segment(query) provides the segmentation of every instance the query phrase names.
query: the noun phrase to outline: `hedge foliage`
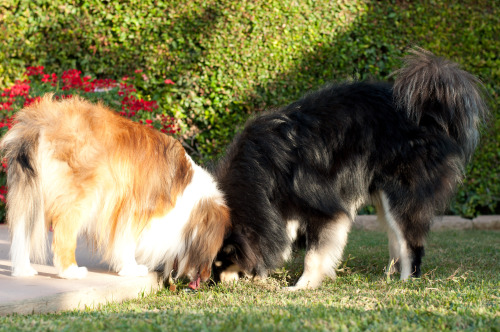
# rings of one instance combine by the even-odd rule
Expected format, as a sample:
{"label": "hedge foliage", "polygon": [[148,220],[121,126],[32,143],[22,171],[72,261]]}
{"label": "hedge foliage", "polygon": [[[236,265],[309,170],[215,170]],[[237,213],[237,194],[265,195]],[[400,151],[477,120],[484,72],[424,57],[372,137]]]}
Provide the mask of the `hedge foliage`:
{"label": "hedge foliage", "polygon": [[[218,157],[248,116],[265,108],[286,104],[328,81],[351,79],[389,79],[389,74],[400,65],[400,58],[410,45],[418,45],[458,62],[467,70],[480,77],[491,95],[491,108],[493,112],[465,181],[451,205],[451,212],[467,216],[500,211],[500,184],[498,180],[500,171],[499,60],[500,11],[498,2],[482,0],[450,1],[320,1],[270,0],[266,1],[198,0],[176,1],[133,0],[127,1],[68,0],[0,0],[0,40],[4,41],[0,53],[0,87],[6,87],[22,74],[26,66],[43,65],[47,71],[61,72],[69,68],[77,68],[84,73],[104,78],[118,78],[141,68],[149,77],[139,92],[146,98],[157,100],[162,110],[182,121],[184,145],[197,160],[205,162]],[[166,77],[177,83],[166,94],[162,87]]]}

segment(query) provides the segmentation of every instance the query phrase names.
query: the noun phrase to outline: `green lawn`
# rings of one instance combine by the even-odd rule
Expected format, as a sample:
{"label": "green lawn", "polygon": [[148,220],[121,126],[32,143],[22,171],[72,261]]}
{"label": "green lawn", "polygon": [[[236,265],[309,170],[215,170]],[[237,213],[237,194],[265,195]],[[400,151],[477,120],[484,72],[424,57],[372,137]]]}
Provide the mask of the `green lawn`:
{"label": "green lawn", "polygon": [[288,282],[297,278],[302,267],[300,254],[284,269],[279,270],[272,278],[261,282],[245,281],[232,285],[203,286],[200,292],[187,292],[180,286],[176,293],[165,290],[143,298],[118,304],[113,304],[82,312],[65,312],[60,314],[0,317],[0,331],[23,330],[82,330],[86,331],[107,330],[157,331],[176,330],[220,330],[227,331],[250,330],[382,330],[386,331],[447,330],[471,330],[500,331],[500,299],[500,231],[440,231],[430,235],[421,279],[401,282],[395,276],[388,280],[383,273],[388,256],[385,233],[352,231],[337,281],[326,281],[319,290],[290,293],[281,290]]}

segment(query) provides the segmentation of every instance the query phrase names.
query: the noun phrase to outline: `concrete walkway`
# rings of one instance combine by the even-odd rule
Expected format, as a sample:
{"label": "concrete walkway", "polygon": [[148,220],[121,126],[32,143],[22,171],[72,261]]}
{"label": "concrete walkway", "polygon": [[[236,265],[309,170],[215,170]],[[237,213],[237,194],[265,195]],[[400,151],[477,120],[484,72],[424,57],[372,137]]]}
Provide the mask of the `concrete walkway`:
{"label": "concrete walkway", "polygon": [[54,312],[65,310],[93,308],[99,305],[133,298],[156,291],[162,287],[162,283],[156,273],[151,273],[145,277],[120,277],[115,272],[110,272],[107,264],[101,263],[99,258],[92,255],[84,240],[79,240],[76,253],[76,260],[80,266],[86,266],[90,272],[86,278],[79,280],[68,280],[59,278],[50,260],[47,265],[31,265],[39,272],[35,277],[17,278],[11,276],[11,263],[9,258],[10,240],[8,229],[6,225],[0,225],[0,315],[15,313],[25,314]]}
{"label": "concrete walkway", "polygon": [[[10,241],[7,225],[0,225],[0,315],[15,313],[23,314],[52,312],[75,309],[94,308],[101,304],[121,301],[159,290],[163,284],[156,273],[151,273],[146,277],[120,277],[116,273],[110,272],[107,265],[100,262],[99,257],[93,256],[83,240],[79,241],[76,254],[78,264],[89,268],[89,275],[83,280],[69,280],[58,278],[56,270],[49,261],[47,265],[33,265],[39,274],[33,277],[25,278],[15,278],[11,276],[11,263],[9,259]],[[432,230],[455,229],[477,229],[500,230],[500,216],[482,216],[473,220],[453,216],[439,218],[434,222]],[[354,228],[359,229],[381,231],[382,228],[374,216],[357,216]]]}

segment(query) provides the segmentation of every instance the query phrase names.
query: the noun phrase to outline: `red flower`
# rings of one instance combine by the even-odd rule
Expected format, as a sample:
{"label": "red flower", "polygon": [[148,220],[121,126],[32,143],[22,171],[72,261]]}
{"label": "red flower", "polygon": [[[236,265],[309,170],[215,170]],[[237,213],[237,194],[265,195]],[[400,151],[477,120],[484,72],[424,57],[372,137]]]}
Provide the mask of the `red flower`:
{"label": "red flower", "polygon": [[91,82],[91,86],[89,90],[89,91],[94,92],[99,92],[108,91],[118,86],[116,80],[110,79],[96,79]]}
{"label": "red flower", "polygon": [[16,80],[14,85],[10,88],[6,88],[2,94],[3,97],[8,97],[9,99],[13,99],[18,96],[28,96],[29,91],[30,89],[29,80],[24,80],[22,81]]}
{"label": "red flower", "polygon": [[43,74],[43,78],[41,80],[42,82],[47,83],[51,83],[52,86],[55,86],[57,82],[57,75],[54,73],[50,74]]}
{"label": "red flower", "polygon": [[[153,120],[140,120],[134,117],[139,114],[143,116],[142,112],[153,112],[159,108],[158,104],[155,100],[149,101],[139,98],[135,96],[136,89],[131,80],[128,76],[122,78],[123,81],[119,82],[111,79],[93,79],[89,76],[81,76],[81,71],[74,69],[64,71],[60,78],[61,82],[55,73],[45,74],[43,66],[30,66],[26,68],[26,76],[40,76],[40,80],[44,83],[47,83],[64,91],[84,91],[88,93],[96,92],[109,91],[116,88],[113,93],[120,96],[122,109],[119,114],[130,118],[152,128],[154,122],[156,127],[160,119],[160,130],[165,133],[170,134],[178,132],[179,130],[174,118],[168,116],[153,114]],[[27,80],[22,81],[16,81],[14,85],[0,92],[2,99],[0,102],[0,111],[16,111],[17,105],[21,104],[26,108],[42,98],[38,96],[33,97],[29,96],[31,81]],[[13,117],[0,118],[0,128],[6,128],[10,129],[13,124]],[[142,69],[137,69],[133,78],[138,79],[140,74],[144,80],[148,80],[148,78]],[[59,99],[71,98],[71,94],[60,94],[54,98]],[[170,79],[165,79],[163,83],[174,85],[175,83]],[[128,80],[131,84],[123,82]]]}
{"label": "red flower", "polygon": [[3,102],[5,103],[0,103],[0,110],[6,110],[8,111],[13,109],[11,107],[12,103],[13,102]]}
{"label": "red flower", "polygon": [[127,109],[131,111],[138,111],[142,110],[150,112],[158,108],[158,105],[156,101],[146,101],[142,99],[138,99],[134,96],[125,96],[121,103],[122,103],[122,109]]}
{"label": "red flower", "polygon": [[28,76],[44,75],[43,70],[44,70],[44,66],[35,66],[33,67],[27,67],[26,70],[25,74]]}
{"label": "red flower", "polygon": [[38,96],[33,98],[27,97],[26,97],[23,107],[26,107],[42,99],[40,98],[42,97]]}
{"label": "red flower", "polygon": [[176,124],[175,123],[175,118],[169,116],[163,115],[161,115],[162,129],[161,127],[160,131],[167,134],[173,134],[178,132],[179,130]]}
{"label": "red flower", "polygon": [[56,101],[57,100],[60,100],[69,99],[73,97],[73,95],[71,94],[66,94],[68,95],[55,96]]}
{"label": "red flower", "polygon": [[[122,96],[123,95],[128,95],[133,92],[137,92],[136,91],[135,87],[131,84],[124,83],[120,83],[120,90],[118,94]],[[123,93],[120,93],[121,92]]]}
{"label": "red flower", "polygon": [[13,117],[9,117],[7,116],[0,120],[0,128],[5,127],[7,127],[9,129],[12,127],[13,123]]}
{"label": "red flower", "polygon": [[70,69],[70,70],[63,72],[62,76],[61,77],[62,80],[64,85],[63,84],[62,90],[77,89],[83,89],[84,84],[82,78],[80,77],[81,71],[80,71],[76,69]]}
{"label": "red flower", "polygon": [[5,186],[1,186],[0,189],[0,201],[3,201],[1,202],[6,203],[6,199],[5,195],[7,194],[7,188]]}

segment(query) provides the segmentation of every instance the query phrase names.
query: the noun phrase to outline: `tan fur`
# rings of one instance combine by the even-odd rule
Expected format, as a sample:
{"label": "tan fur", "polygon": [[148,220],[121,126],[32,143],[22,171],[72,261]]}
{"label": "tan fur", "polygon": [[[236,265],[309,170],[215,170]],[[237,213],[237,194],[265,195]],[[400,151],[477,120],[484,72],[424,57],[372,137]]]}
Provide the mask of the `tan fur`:
{"label": "tan fur", "polygon": [[192,249],[188,257],[188,261],[193,262],[195,266],[200,266],[201,279],[205,281],[210,277],[211,269],[211,265],[214,258],[221,246],[224,238],[225,231],[229,226],[230,214],[228,208],[217,209],[217,202],[207,200],[199,202],[197,207],[192,210],[189,221],[185,230],[185,239],[191,239],[191,245]]}
{"label": "tan fur", "polygon": [[[20,168],[10,178],[9,188],[13,187],[13,194],[8,195],[9,209],[23,209],[21,189],[27,186],[18,179],[26,177],[26,183],[34,182],[41,191],[45,229],[54,228],[53,246],[54,262],[62,271],[76,263],[74,253],[78,233],[85,233],[107,260],[113,260],[113,247],[119,236],[122,241],[137,241],[153,218],[167,215],[175,206],[177,199],[192,180],[194,171],[191,163],[179,142],[157,131],[124,118],[100,104],[95,105],[80,98],[73,98],[55,102],[49,94],[39,102],[19,112],[16,117],[17,123],[2,141],[1,146],[9,162],[9,168]],[[219,204],[214,204],[210,198],[193,210],[184,234],[190,234],[197,226],[197,234],[187,243],[190,265],[195,269],[206,270],[206,265],[212,261],[221,245],[229,217],[225,203],[218,198]],[[35,174],[24,176],[26,169],[19,166],[23,140],[27,140],[27,146]],[[14,231],[16,223],[27,222],[20,212],[12,211],[8,221]],[[32,220],[28,223],[40,223]]]}

